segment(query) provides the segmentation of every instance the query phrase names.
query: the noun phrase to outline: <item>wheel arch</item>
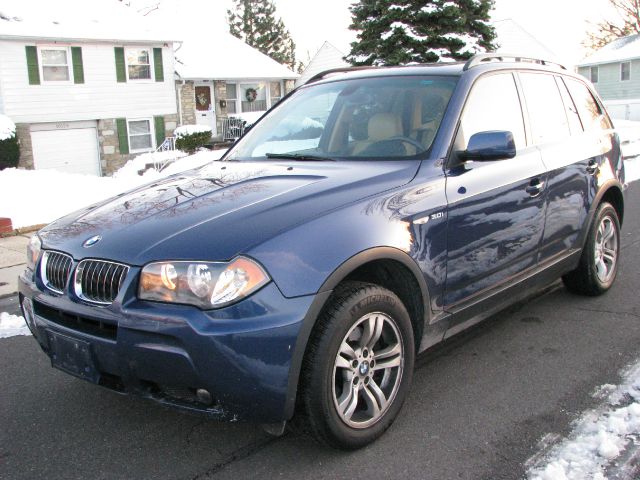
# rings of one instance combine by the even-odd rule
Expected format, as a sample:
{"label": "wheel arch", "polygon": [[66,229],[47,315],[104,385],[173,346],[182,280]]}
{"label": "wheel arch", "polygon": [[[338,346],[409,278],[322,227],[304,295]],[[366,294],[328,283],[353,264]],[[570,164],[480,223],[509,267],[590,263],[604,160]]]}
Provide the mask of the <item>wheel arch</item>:
{"label": "wheel arch", "polygon": [[[287,420],[292,417],[294,412],[301,369],[308,342],[318,318],[330,298],[334,289],[343,281],[356,280],[376,283],[396,293],[408,310],[414,330],[416,347],[420,345],[423,329],[429,314],[429,296],[426,282],[419,267],[407,253],[392,247],[376,247],[361,252],[350,258],[337,267],[321,286],[303,322],[296,344],[290,368],[285,413]],[[411,284],[402,286],[403,282],[411,282],[419,288],[420,296],[410,296]]]}

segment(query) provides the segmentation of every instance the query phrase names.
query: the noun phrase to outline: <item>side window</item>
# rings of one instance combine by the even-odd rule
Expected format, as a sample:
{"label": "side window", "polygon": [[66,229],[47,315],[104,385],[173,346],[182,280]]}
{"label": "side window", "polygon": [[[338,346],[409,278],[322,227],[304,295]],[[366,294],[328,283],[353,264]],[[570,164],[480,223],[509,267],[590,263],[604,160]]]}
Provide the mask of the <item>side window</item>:
{"label": "side window", "polygon": [[571,134],[575,135],[583,132],[582,124],[576,107],[562,78],[556,76],[556,82],[560,91],[569,123]]}
{"label": "side window", "polygon": [[512,132],[517,149],[524,147],[526,143],[521,105],[513,74],[496,74],[480,78],[472,88],[463,113],[456,143],[456,150],[465,150],[469,140],[473,134],[486,131],[499,130]]}
{"label": "side window", "polygon": [[580,82],[571,78],[567,78],[566,83],[577,108],[579,114],[585,131],[593,130],[594,128],[607,129],[613,128],[607,116],[586,86]]}
{"label": "side window", "polygon": [[533,144],[539,144],[561,140],[570,135],[569,124],[555,79],[552,75],[533,73],[519,73],[527,105],[531,126]]}

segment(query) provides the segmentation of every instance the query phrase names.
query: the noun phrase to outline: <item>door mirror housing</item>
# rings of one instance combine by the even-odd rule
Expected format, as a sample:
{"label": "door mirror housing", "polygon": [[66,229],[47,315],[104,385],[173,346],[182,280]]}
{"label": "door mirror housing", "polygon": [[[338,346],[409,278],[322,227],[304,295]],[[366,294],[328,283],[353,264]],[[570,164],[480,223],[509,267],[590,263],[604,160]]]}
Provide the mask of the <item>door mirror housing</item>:
{"label": "door mirror housing", "polygon": [[516,157],[516,148],[514,138],[512,132],[508,131],[487,131],[477,133],[471,136],[466,150],[459,153],[462,160],[485,161],[489,161],[510,159]]}

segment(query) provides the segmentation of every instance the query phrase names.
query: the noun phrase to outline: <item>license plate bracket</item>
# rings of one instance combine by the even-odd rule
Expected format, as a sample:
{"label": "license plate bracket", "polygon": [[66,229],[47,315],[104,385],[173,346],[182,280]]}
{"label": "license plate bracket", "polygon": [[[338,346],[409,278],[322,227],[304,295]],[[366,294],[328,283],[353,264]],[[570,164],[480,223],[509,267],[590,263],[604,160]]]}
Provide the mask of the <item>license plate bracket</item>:
{"label": "license plate bracket", "polygon": [[46,330],[50,351],[49,353],[51,361],[53,367],[75,376],[94,383],[98,383],[99,374],[96,368],[91,351],[91,346],[89,342],[74,338],[51,330]]}

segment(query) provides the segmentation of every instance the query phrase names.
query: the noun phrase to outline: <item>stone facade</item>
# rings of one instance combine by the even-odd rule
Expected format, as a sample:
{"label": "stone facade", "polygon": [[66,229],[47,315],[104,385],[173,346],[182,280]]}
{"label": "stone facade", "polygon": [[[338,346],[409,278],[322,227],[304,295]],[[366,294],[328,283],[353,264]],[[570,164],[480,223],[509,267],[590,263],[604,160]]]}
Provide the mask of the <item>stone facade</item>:
{"label": "stone facade", "polygon": [[29,124],[16,124],[16,135],[19,141],[20,155],[18,166],[20,168],[33,169],[34,167],[32,144]]}
{"label": "stone facade", "polygon": [[176,90],[181,113],[181,120],[182,125],[191,125],[196,123],[195,112],[195,98],[194,81],[186,81],[183,85],[181,81],[176,81]]}

